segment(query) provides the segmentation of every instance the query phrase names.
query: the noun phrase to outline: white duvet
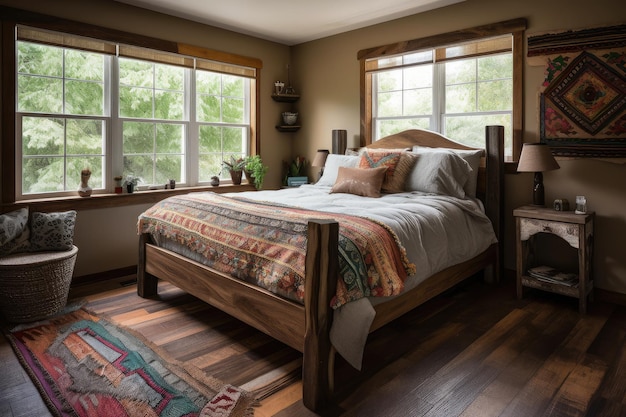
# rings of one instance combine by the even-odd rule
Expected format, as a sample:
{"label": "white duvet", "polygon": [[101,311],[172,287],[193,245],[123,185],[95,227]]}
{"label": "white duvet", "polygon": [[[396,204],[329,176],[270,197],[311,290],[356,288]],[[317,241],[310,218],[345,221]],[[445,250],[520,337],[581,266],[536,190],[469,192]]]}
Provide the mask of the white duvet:
{"label": "white duvet", "polygon": [[[440,195],[411,192],[392,194],[384,194],[379,198],[368,198],[342,193],[330,194],[330,187],[314,185],[304,185],[298,188],[291,188],[278,191],[258,191],[233,194],[232,196],[243,197],[253,200],[279,203],[308,209],[356,215],[383,222],[394,231],[405,248],[409,260],[416,265],[417,272],[405,281],[405,291],[415,287],[421,282],[438,271],[467,260],[479,254],[497,241],[491,224],[478,199],[461,199]],[[331,339],[336,350],[357,369],[361,368],[363,350],[375,312],[371,304],[383,302],[390,298],[373,297],[351,302],[335,311]]]}

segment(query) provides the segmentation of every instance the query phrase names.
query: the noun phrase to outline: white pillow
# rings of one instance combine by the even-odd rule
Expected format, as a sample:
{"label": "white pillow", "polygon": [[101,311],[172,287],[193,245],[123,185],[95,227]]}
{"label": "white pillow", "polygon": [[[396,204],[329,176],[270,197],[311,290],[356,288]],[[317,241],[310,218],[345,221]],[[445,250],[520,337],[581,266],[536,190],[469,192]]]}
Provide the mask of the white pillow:
{"label": "white pillow", "polygon": [[407,191],[419,191],[427,193],[431,193],[447,195],[459,198],[464,198],[466,194],[464,188],[470,176],[472,170],[468,162],[456,153],[446,149],[440,149],[436,151],[422,151],[420,148],[417,152],[418,156],[414,167],[406,182],[405,187]]}
{"label": "white pillow", "polygon": [[344,167],[353,168],[357,166],[361,156],[334,154],[329,154],[326,160],[323,173],[320,179],[315,185],[333,186],[337,179],[338,171],[339,167]]}
{"label": "white pillow", "polygon": [[480,149],[476,150],[463,150],[447,148],[432,148],[420,146],[414,146],[412,151],[416,153],[420,153],[420,151],[429,152],[437,152],[438,150],[445,149],[453,152],[461,156],[464,160],[468,162],[472,170],[468,179],[464,187],[465,194],[470,197],[475,197],[477,188],[478,174],[482,157],[484,153],[484,151]]}

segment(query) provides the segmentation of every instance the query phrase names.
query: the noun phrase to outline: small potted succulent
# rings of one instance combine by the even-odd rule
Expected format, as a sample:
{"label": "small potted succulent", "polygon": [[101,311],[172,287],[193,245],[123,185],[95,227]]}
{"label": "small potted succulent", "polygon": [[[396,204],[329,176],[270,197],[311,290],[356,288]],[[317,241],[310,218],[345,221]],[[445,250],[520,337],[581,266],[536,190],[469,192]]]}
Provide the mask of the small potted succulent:
{"label": "small potted succulent", "polygon": [[240,185],[242,180],[242,176],[246,165],[247,160],[241,157],[237,158],[233,155],[230,156],[230,161],[223,161],[223,165],[227,170],[230,174],[232,181],[234,185]]}

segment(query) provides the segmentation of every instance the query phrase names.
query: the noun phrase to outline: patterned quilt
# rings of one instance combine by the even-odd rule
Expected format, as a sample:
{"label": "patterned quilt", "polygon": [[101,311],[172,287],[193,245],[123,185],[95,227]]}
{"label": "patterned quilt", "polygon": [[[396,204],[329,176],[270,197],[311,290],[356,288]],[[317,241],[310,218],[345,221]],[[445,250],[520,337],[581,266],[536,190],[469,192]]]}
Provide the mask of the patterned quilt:
{"label": "patterned quilt", "polygon": [[170,197],[156,204],[140,215],[138,223],[138,233],[156,233],[182,244],[205,257],[206,265],[237,278],[253,283],[292,300],[303,303],[307,231],[307,224],[310,219],[335,219],[339,224],[339,265],[341,277],[338,281],[336,295],[331,302],[334,308],[363,297],[397,295],[402,291],[406,277],[415,272],[415,266],[408,261],[406,253],[394,232],[382,223],[361,217],[307,210],[270,203],[259,202],[237,197],[227,197],[210,192]]}

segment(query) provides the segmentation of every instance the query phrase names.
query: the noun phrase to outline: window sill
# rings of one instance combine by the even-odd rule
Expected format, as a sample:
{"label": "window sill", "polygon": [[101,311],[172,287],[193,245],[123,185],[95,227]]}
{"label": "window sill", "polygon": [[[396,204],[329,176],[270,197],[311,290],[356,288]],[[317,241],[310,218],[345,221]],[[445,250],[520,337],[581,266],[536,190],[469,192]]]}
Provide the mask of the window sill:
{"label": "window sill", "polygon": [[210,191],[221,193],[247,191],[255,191],[254,186],[250,184],[234,185],[227,184],[218,186],[182,187],[174,189],[146,190],[137,192],[130,194],[126,193],[120,194],[94,194],[89,197],[84,197],[76,196],[59,198],[39,199],[23,200],[7,204],[3,204],[3,212],[18,209],[22,207],[28,207],[31,212],[37,211],[44,212],[75,210],[77,211],[143,204],[153,204],[167,197],[193,192]]}

